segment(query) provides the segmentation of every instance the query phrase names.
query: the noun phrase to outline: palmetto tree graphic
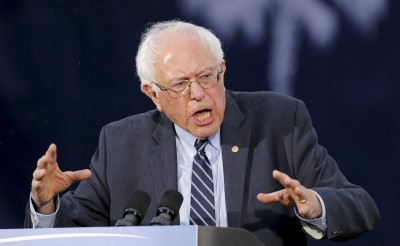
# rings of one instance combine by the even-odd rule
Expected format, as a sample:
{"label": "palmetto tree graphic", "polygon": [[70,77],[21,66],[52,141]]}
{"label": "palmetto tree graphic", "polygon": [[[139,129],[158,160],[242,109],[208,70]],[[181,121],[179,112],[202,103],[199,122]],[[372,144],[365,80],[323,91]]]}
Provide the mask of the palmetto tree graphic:
{"label": "palmetto tree graphic", "polygon": [[183,15],[198,16],[206,25],[210,27],[228,43],[240,31],[252,46],[260,43],[268,28],[270,34],[270,49],[269,64],[267,82],[272,90],[293,96],[293,81],[296,71],[296,60],[302,36],[300,32],[304,32],[311,43],[321,50],[327,49],[330,45],[334,43],[340,27],[339,17],[343,16],[359,30],[361,34],[367,35],[373,33],[379,20],[383,18],[387,12],[388,0],[332,0],[328,1],[314,0],[197,0],[181,0],[179,5]]}

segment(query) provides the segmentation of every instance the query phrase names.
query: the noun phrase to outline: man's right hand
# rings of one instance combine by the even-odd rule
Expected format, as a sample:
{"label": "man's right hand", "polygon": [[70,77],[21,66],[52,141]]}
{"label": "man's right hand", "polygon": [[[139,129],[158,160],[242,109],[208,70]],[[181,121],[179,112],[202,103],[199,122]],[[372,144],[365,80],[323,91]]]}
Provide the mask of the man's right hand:
{"label": "man's right hand", "polygon": [[83,180],[89,178],[91,175],[91,171],[87,169],[71,172],[73,171],[68,171],[62,172],[59,168],[57,161],[57,148],[55,144],[51,144],[45,154],[38,160],[36,169],[33,173],[31,192],[32,198],[37,212],[43,214],[51,214],[55,212],[54,196],[70,187],[74,182]]}

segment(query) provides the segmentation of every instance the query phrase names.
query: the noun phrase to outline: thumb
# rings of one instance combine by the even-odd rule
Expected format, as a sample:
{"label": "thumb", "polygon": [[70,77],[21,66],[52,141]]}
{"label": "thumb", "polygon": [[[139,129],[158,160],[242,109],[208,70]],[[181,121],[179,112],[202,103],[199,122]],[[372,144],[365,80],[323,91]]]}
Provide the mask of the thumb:
{"label": "thumb", "polygon": [[284,190],[279,190],[281,191],[277,191],[270,193],[259,193],[257,196],[257,198],[260,202],[265,203],[277,202],[281,200],[282,199]]}
{"label": "thumb", "polygon": [[91,175],[91,171],[88,169],[84,169],[76,171],[68,172],[68,176],[70,176],[72,182],[81,181],[86,179],[90,177]]}

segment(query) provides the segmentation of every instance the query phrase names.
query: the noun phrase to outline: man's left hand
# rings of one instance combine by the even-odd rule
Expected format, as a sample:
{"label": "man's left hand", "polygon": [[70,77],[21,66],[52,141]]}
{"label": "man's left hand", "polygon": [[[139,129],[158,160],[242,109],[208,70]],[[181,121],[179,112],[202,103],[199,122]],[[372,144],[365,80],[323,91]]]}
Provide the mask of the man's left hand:
{"label": "man's left hand", "polygon": [[260,193],[257,195],[257,199],[262,202],[265,203],[279,202],[286,206],[296,207],[297,213],[302,217],[306,219],[312,219],[321,217],[322,211],[322,207],[318,198],[316,194],[311,190],[301,185],[299,181],[291,178],[286,174],[280,171],[274,170],[272,174],[274,178],[280,182],[285,188],[281,190],[266,194],[264,193]]}

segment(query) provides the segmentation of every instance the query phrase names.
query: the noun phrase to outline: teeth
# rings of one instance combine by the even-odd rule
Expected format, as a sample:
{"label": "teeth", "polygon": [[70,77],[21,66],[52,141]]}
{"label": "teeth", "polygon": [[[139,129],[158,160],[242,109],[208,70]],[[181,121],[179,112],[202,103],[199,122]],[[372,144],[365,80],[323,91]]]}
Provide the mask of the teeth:
{"label": "teeth", "polygon": [[200,116],[196,116],[197,119],[201,121],[202,121],[206,119],[210,118],[210,112],[208,112]]}

